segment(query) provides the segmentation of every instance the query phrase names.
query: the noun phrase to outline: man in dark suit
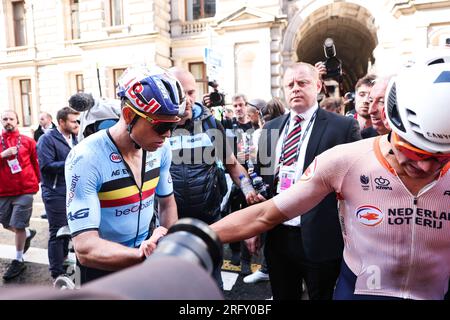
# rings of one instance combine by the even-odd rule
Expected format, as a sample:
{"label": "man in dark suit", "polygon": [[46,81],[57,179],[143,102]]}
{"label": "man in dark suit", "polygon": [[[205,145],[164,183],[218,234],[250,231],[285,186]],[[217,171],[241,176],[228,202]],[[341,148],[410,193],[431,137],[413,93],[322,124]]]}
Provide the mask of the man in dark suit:
{"label": "man in dark suit", "polygon": [[[318,107],[317,96],[322,86],[317,68],[307,63],[297,63],[286,70],[283,81],[286,100],[290,108],[290,112],[269,122],[264,126],[259,143],[258,160],[259,172],[269,187],[272,196],[284,191],[299,178],[317,155],[339,144],[343,144],[361,139],[358,122],[352,118],[330,113]],[[302,292],[302,281],[305,281],[310,299],[331,299],[335,284],[339,273],[342,256],[343,244],[337,210],[336,194],[331,193],[307,214],[290,220],[278,225],[267,233],[265,252],[274,299],[300,299]]]}

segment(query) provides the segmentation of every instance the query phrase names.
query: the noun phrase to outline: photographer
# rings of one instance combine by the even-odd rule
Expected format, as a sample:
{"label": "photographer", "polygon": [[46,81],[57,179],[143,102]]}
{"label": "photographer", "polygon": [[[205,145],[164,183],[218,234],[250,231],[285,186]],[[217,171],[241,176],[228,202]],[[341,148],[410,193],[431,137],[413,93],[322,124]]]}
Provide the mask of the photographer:
{"label": "photographer", "polygon": [[[336,57],[336,49],[332,38],[328,38],[324,40],[323,46],[324,54],[326,59],[324,61],[320,61],[315,64],[315,68],[318,70],[319,74],[322,84],[322,88],[319,94],[318,100],[319,104],[324,98],[332,96],[334,91],[333,87],[336,85],[328,86],[325,82],[325,80],[333,80],[337,82],[339,87],[339,91],[342,92],[343,88],[342,64],[341,60]],[[333,90],[330,94],[329,88]]]}
{"label": "photographer", "polygon": [[342,82],[342,64],[341,60],[336,57],[336,49],[332,38],[327,38],[324,42],[323,46],[326,59],[324,63],[326,70],[326,74],[322,77],[325,79],[335,79],[340,85]]}

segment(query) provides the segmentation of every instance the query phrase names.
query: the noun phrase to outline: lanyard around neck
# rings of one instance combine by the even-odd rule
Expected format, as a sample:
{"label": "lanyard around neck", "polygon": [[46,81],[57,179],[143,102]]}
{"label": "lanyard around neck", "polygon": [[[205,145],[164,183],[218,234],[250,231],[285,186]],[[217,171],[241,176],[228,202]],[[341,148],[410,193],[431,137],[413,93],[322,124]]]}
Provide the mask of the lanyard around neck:
{"label": "lanyard around neck", "polygon": [[[21,136],[19,133],[18,140],[16,148],[17,146],[17,151],[16,158],[21,145]],[[3,151],[7,149],[7,148],[3,135],[1,135],[1,140]]]}

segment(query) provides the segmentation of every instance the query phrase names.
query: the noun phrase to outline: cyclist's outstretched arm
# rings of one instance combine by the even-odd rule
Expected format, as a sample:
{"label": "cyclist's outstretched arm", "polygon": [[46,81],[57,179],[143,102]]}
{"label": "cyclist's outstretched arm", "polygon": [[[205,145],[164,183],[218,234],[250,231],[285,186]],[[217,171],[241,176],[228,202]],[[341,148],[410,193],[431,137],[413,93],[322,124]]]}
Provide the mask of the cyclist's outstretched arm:
{"label": "cyclist's outstretched arm", "polygon": [[336,165],[336,163],[329,163],[325,157],[320,156],[319,160],[316,158],[299,181],[288,189],[272,199],[259,204],[254,205],[233,213],[210,226],[217,233],[222,242],[226,243],[244,240],[268,230],[280,223],[307,212],[315,206],[327,195],[335,190],[335,186],[332,185],[327,177]]}

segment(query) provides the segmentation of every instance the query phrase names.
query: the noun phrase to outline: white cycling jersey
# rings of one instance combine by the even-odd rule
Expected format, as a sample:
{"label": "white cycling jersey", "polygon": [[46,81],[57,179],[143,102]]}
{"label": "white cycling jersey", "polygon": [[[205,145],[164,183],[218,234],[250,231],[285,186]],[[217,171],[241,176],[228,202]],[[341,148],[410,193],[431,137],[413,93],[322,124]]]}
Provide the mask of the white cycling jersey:
{"label": "white cycling jersey", "polygon": [[345,244],[344,251],[344,261],[356,276],[355,294],[387,296],[411,299],[442,299],[446,292],[450,276],[450,173],[450,162],[442,169],[439,178],[421,189],[416,196],[412,195],[383,156],[380,149],[380,139],[387,139],[386,136],[358,141],[354,143],[336,146],[317,157],[305,172],[300,181],[285,192],[274,198],[274,203],[287,218],[291,219],[300,212],[306,212],[330,192],[336,192],[338,196],[340,221]]}

